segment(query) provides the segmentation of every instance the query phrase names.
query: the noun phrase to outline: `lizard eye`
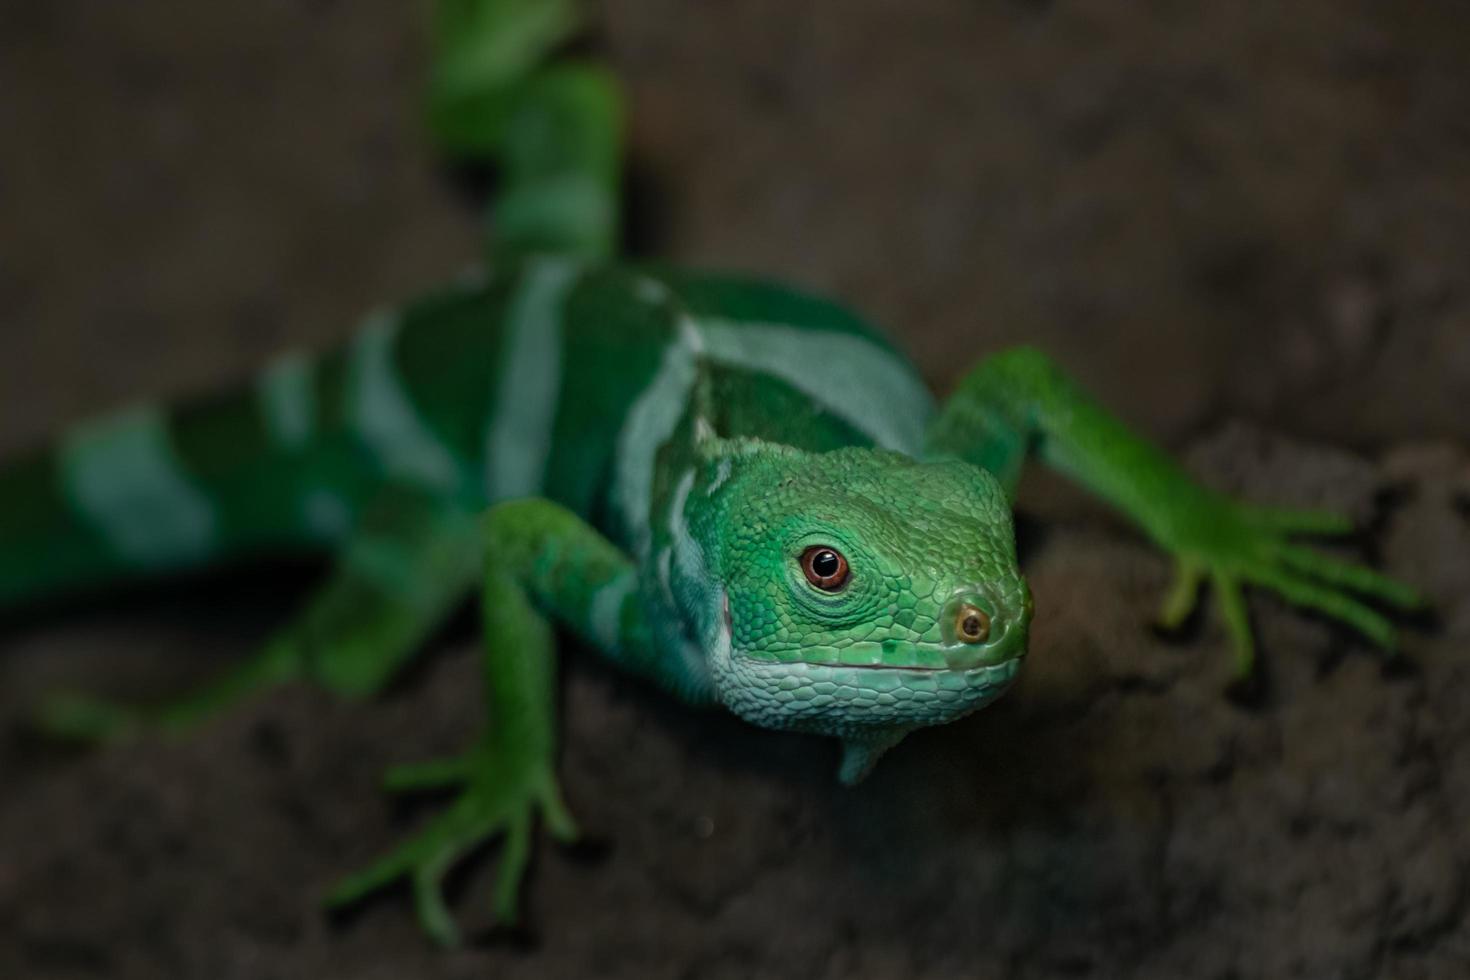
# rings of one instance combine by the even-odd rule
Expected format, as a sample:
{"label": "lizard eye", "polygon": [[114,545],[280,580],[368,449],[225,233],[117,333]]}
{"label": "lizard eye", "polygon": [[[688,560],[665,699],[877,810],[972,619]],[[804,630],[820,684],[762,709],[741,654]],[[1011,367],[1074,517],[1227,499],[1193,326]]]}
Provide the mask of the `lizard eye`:
{"label": "lizard eye", "polygon": [[846,583],[850,575],[848,562],[842,554],[831,547],[818,545],[806,548],[799,559],[804,575],[813,586],[823,591],[834,592],[841,590]]}

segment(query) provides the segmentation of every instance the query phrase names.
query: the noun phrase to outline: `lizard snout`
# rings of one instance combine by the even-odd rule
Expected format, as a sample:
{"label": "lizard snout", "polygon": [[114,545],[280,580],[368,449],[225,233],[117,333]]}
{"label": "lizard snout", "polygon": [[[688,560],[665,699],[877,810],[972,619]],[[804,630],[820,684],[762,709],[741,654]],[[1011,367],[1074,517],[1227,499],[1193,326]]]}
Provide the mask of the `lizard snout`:
{"label": "lizard snout", "polygon": [[941,614],[941,626],[947,666],[956,671],[996,665],[1023,655],[1025,651],[1025,636],[1032,609],[1029,590],[1023,586],[1022,601],[1018,603],[1005,602],[993,590],[980,585],[959,589],[945,605]]}

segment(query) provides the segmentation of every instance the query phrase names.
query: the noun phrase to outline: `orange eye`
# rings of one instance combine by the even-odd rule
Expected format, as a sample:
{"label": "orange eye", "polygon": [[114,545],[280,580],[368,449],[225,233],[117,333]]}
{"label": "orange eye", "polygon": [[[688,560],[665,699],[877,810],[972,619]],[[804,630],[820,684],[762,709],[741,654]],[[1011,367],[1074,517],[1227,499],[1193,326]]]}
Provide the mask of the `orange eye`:
{"label": "orange eye", "polygon": [[831,547],[820,545],[816,545],[807,548],[801,555],[800,562],[803,571],[808,581],[817,588],[827,592],[838,592],[846,583],[850,574],[848,562],[842,554]]}

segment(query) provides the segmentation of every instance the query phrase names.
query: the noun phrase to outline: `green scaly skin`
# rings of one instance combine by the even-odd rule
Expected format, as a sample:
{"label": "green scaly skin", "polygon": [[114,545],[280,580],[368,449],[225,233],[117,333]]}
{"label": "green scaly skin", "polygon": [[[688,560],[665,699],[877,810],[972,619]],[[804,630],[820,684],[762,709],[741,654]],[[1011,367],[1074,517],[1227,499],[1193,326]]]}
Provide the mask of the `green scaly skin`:
{"label": "green scaly skin", "polygon": [[[154,709],[59,697],[44,708],[44,722],[55,732],[96,739],[148,728],[183,729],[267,685],[304,677],[350,697],[378,692],[430,632],[478,588],[483,610],[487,727],[465,755],[389,772],[390,790],[459,787],[457,800],[424,832],[331,892],[332,904],[350,903],[403,876],[411,880],[423,928],[444,945],[458,938],[439,886],[451,864],[482,840],[503,834],[496,913],[512,921],[537,815],[563,840],[576,834],[556,784],[552,623],[568,628],[611,661],[693,704],[720,705],[760,726],[832,735],[844,744],[839,778],[853,783],[909,731],[965,716],[1005,692],[1025,654],[1032,599],[1016,564],[1009,500],[1025,459],[1035,454],[1116,505],[1177,560],[1181,575],[1161,618],[1177,624],[1193,607],[1202,580],[1212,581],[1245,673],[1253,650],[1240,587],[1254,584],[1343,621],[1386,648],[1394,644],[1391,624],[1362,600],[1415,606],[1413,591],[1366,568],[1334,561],[1289,541],[1294,534],[1346,531],[1338,517],[1242,505],[1192,482],[1167,456],[1131,433],[1032,350],[1012,350],[983,361],[937,409],[910,364],[878,333],[841,307],[776,285],[615,262],[621,102],[614,82],[596,66],[543,61],[578,25],[570,2],[445,0],[430,105],[431,128],[448,155],[500,163],[503,179],[487,241],[491,271],[369,320],[354,345],[328,357],[286,356],[248,387],[170,412],[144,407],[79,428],[0,475],[0,608],[135,576],[155,576],[238,555],[287,549],[330,550],[337,563],[319,592],[258,656],[195,696]],[[851,568],[845,585],[829,593],[808,582],[799,559],[813,545],[840,550]],[[957,615],[971,607],[990,619],[983,641],[959,635]]]}

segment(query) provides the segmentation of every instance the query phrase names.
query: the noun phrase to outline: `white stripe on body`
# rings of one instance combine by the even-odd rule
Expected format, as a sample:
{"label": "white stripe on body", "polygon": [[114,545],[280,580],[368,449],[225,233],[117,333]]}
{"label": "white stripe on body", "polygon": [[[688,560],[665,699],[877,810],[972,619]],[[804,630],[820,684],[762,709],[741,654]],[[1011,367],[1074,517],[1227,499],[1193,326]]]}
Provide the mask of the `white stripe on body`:
{"label": "white stripe on body", "polygon": [[[703,557],[690,536],[685,511],[695,480],[695,472],[692,468],[684,471],[675,487],[670,505],[668,523],[674,562],[682,578],[687,581],[701,580],[705,574]],[[668,582],[664,585],[670,589],[670,599],[673,592]]]}
{"label": "white stripe on body", "polygon": [[392,352],[401,323],[389,313],[377,313],[368,318],[351,352],[347,390],[347,414],[358,433],[389,476],[436,490],[457,491],[462,487],[463,470],[451,452],[420,419],[403,386]]}
{"label": "white stripe on body", "polygon": [[352,507],[343,496],[329,489],[319,488],[307,492],[302,503],[302,519],[307,530],[318,537],[331,541],[339,539],[351,530],[354,515]]}
{"label": "white stripe on body", "polygon": [[623,607],[628,597],[635,592],[638,583],[636,571],[628,568],[612,580],[599,588],[593,595],[589,615],[591,637],[604,654],[615,657],[622,652],[621,621]]}
{"label": "white stripe on body", "polygon": [[615,490],[618,507],[633,541],[635,554],[639,560],[647,559],[651,547],[650,516],[654,462],[659,448],[669,439],[685,409],[697,374],[697,359],[703,348],[702,340],[690,321],[681,317],[680,329],[665,349],[659,370],[630,408],[618,437]]}
{"label": "white stripe on body", "polygon": [[[703,553],[689,532],[686,510],[696,479],[695,469],[685,470],[674,489],[668,517],[668,528],[671,539],[670,545],[660,556],[659,574],[669,602],[677,608],[680,604],[674,594],[673,572],[677,570],[678,582],[696,585],[695,595],[702,601],[703,622],[699,628],[704,635],[701,643],[686,642],[678,645],[687,677],[699,679],[697,683],[709,684],[709,665],[702,651],[717,641],[717,634],[724,630],[723,593],[706,588],[711,582]],[[688,602],[696,596],[684,595],[683,599]]]}
{"label": "white stripe on body", "polygon": [[873,439],[878,446],[912,455],[919,453],[926,424],[933,411],[932,397],[904,359],[859,336],[828,331],[806,330],[785,325],[736,322],[704,318],[698,325],[712,360],[771,375],[789,384]]}
{"label": "white stripe on body", "polygon": [[74,429],[63,441],[60,450],[61,478],[65,495],[73,507],[95,525],[122,559],[144,566],[157,566],[204,558],[217,539],[218,519],[213,502],[188,474],[171,443],[164,416],[154,408],[144,407]]}
{"label": "white stripe on body", "polygon": [[[292,352],[279,358],[260,376],[257,391],[261,412],[272,446],[290,453],[301,453],[310,449],[312,438],[318,434],[318,408],[313,359],[304,353]],[[339,540],[351,530],[354,518],[353,506],[339,491],[324,484],[306,489],[298,501],[299,520],[306,531],[315,538],[330,542]]]}
{"label": "white stripe on body", "polygon": [[[651,539],[649,528],[654,461],[660,448],[672,434],[686,407],[701,357],[746,370],[762,372],[784,381],[885,448],[916,456],[921,449],[924,431],[934,409],[931,395],[906,361],[872,341],[852,334],[801,328],[782,324],[736,322],[713,317],[695,319],[679,313],[677,337],[666,347],[659,371],[631,408],[618,439],[617,502],[640,559],[648,558]],[[635,287],[636,294],[647,304],[671,304],[673,295],[656,279],[643,279]]]}
{"label": "white stripe on body", "polygon": [[733,463],[729,456],[722,456],[719,461],[715,475],[705,490],[706,496],[712,497],[720,490],[730,477],[733,469]]}
{"label": "white stripe on body", "polygon": [[276,360],[260,377],[258,391],[262,415],[273,444],[289,451],[300,450],[308,444],[315,428],[317,410],[310,358],[300,353],[290,353]]}
{"label": "white stripe on body", "polygon": [[496,400],[488,422],[485,443],[485,490],[489,503],[537,494],[543,487],[546,467],[551,451],[556,411],[560,393],[563,344],[561,309],[579,271],[576,263],[562,261],[540,263],[527,274],[509,308],[505,356],[497,390]]}
{"label": "white stripe on body", "polygon": [[647,305],[663,305],[669,302],[672,297],[671,291],[665,284],[655,279],[646,277],[640,277],[634,283],[633,288],[636,298]]}

